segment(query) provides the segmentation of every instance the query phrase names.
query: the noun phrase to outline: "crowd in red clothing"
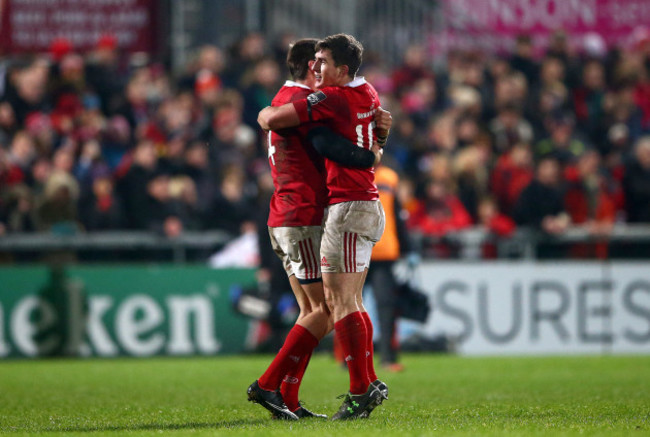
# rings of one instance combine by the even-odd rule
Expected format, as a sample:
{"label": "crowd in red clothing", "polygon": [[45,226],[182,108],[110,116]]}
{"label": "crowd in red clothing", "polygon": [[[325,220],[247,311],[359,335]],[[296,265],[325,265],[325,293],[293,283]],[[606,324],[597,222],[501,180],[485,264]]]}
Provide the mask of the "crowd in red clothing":
{"label": "crowd in red clothing", "polygon": [[[200,46],[184,71],[177,74],[141,54],[124,55],[111,37],[103,38],[92,52],[80,54],[61,41],[55,41],[49,54],[0,58],[0,234],[40,231],[68,232],[120,229],[154,230],[172,237],[186,230],[222,229],[236,235],[255,221],[259,202],[268,202],[269,181],[264,136],[256,124],[257,112],[269,103],[287,76],[284,61],[286,47],[272,46],[264,36],[252,32],[232,47]],[[392,112],[394,122],[383,161],[401,173],[400,198],[409,216],[407,223],[412,230],[437,237],[477,224],[498,235],[508,235],[518,226],[532,226],[550,234],[561,233],[573,224],[585,225],[592,233],[607,233],[615,221],[650,222],[650,38],[639,39],[633,46],[603,50],[569,48],[566,35],[555,33],[544,56],[535,59],[530,38],[519,36],[512,53],[502,56],[463,50],[449,53],[443,64],[418,45],[408,48],[400,65],[387,65],[368,51],[361,72],[379,91],[383,106]]]}

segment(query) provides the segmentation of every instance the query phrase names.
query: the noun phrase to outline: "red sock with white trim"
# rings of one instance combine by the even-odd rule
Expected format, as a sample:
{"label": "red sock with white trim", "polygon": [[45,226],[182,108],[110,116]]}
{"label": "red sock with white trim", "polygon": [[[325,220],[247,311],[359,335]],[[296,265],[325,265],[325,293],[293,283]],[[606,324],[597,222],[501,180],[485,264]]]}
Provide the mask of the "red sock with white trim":
{"label": "red sock with white trim", "polygon": [[294,372],[299,365],[303,357],[310,355],[319,342],[317,338],[304,327],[296,324],[289,332],[282,347],[263,375],[259,378],[258,383],[262,389],[272,391],[279,389],[284,378],[288,374]]}
{"label": "red sock with white trim", "polygon": [[290,411],[296,411],[299,407],[299,399],[298,395],[300,386],[307,367],[309,363],[312,354],[311,352],[303,356],[300,361],[297,368],[292,372],[287,373],[284,378],[280,387],[282,398]]}
{"label": "red sock with white trim", "polygon": [[339,340],[344,353],[350,377],[350,394],[362,394],[366,392],[368,385],[367,367],[365,354],[366,344],[366,331],[364,321],[360,311],[357,311],[346,316],[335,323],[335,334]]}
{"label": "red sock with white trim", "polygon": [[366,352],[365,350],[368,379],[368,383],[373,382],[378,379],[375,371],[374,364],[374,355],[373,334],[374,332],[372,323],[369,314],[366,312],[362,312],[363,317],[366,329]]}

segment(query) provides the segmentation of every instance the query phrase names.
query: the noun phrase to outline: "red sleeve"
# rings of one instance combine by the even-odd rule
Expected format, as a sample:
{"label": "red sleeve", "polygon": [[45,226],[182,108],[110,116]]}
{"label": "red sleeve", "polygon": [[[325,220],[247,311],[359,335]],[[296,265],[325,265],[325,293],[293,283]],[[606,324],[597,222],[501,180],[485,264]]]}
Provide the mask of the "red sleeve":
{"label": "red sleeve", "polygon": [[349,112],[347,101],[340,93],[338,89],[334,87],[328,87],[310,94],[304,99],[294,102],[294,106],[298,114],[301,123],[331,119]]}
{"label": "red sleeve", "polygon": [[308,104],[306,99],[302,99],[297,101],[293,102],[294,107],[298,115],[301,124],[306,123],[310,121]]}

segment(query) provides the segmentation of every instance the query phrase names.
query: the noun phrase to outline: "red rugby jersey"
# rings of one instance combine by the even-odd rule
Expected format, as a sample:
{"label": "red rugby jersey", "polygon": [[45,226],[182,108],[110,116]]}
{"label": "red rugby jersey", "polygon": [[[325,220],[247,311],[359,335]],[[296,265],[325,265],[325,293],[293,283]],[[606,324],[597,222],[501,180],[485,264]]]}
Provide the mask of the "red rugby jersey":
{"label": "red rugby jersey", "polygon": [[[322,121],[336,132],[359,146],[368,149],[372,147],[374,132],[374,115],[380,103],[376,90],[363,77],[359,77],[342,87],[327,87],[313,93],[301,100],[293,102],[302,124],[311,121]],[[325,158],[325,163],[327,171],[327,187],[329,191],[329,205],[347,201],[364,200],[378,200],[378,191],[374,181],[374,168],[362,169],[345,167]]]}
{"label": "red rugby jersey", "polygon": [[[323,218],[324,209],[327,204],[326,171],[323,159],[306,140],[306,134],[309,126],[304,125],[296,128],[284,129],[274,132],[269,132],[267,147],[270,166],[275,189],[271,199],[269,216],[267,224],[272,227],[305,226],[321,226]],[[292,81],[287,81],[273,99],[272,106],[280,106],[287,103],[306,98],[312,91],[309,87]]]}

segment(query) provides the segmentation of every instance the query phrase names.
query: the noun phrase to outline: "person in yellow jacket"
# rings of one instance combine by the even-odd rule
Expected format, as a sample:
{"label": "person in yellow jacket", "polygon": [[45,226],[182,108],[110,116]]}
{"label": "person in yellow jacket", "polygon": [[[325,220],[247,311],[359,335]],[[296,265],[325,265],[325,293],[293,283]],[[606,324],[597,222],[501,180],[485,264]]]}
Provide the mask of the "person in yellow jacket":
{"label": "person in yellow jacket", "polygon": [[372,287],[376,303],[380,334],[379,349],[382,366],[391,371],[400,371],[404,368],[398,362],[398,346],[395,336],[397,312],[398,286],[393,270],[395,262],[399,260],[402,254],[410,254],[409,263],[413,264],[417,263],[417,255],[412,254],[401,206],[397,194],[399,179],[398,174],[386,165],[380,165],[375,171],[375,181],[378,187],[380,201],[385,211],[386,221],[385,230],[382,237],[373,248],[368,276],[368,282]]}

